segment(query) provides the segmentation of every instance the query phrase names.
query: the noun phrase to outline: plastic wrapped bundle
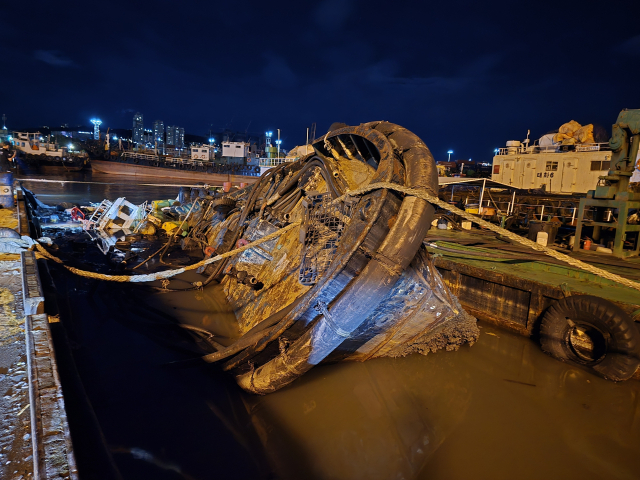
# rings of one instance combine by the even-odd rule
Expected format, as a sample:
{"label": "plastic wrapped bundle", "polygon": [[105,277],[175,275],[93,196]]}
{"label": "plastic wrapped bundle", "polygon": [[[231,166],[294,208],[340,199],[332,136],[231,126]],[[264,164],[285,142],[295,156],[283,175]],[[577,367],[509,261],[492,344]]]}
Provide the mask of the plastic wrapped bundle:
{"label": "plastic wrapped bundle", "polygon": [[589,124],[581,127],[574,133],[574,137],[578,143],[595,143],[593,132],[594,128],[593,124]]}

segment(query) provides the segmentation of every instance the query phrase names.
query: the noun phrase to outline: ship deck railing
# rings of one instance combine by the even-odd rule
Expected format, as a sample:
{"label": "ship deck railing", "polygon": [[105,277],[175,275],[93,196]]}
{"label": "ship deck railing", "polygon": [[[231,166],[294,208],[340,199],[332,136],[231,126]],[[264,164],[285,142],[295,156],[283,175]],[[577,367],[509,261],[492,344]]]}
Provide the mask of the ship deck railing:
{"label": "ship deck railing", "polygon": [[279,165],[283,163],[296,162],[300,157],[281,157],[279,158],[258,158],[258,163],[260,167],[274,167]]}
{"label": "ship deck railing", "polygon": [[151,154],[147,154],[127,151],[128,152],[124,152],[123,157],[126,158],[136,159],[141,160],[158,161],[159,158],[158,155]]}
{"label": "ship deck railing", "polygon": [[563,153],[576,152],[599,151],[610,150],[609,142],[604,142],[602,143],[589,143],[570,145],[548,145],[542,146],[534,144],[534,145],[528,147],[524,145],[517,147],[513,146],[496,149],[496,155],[510,155],[523,154],[546,153]]}

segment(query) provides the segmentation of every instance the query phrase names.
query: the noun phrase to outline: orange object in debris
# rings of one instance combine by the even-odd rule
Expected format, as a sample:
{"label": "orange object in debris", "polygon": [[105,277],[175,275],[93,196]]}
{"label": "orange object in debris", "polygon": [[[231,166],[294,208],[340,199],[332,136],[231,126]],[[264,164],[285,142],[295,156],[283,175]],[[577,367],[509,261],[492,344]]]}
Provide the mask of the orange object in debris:
{"label": "orange object in debris", "polygon": [[249,184],[247,183],[240,183],[239,185],[240,189],[244,188]]}
{"label": "orange object in debris", "polygon": [[231,182],[223,182],[223,190],[226,194],[227,193],[230,191],[232,184]]}

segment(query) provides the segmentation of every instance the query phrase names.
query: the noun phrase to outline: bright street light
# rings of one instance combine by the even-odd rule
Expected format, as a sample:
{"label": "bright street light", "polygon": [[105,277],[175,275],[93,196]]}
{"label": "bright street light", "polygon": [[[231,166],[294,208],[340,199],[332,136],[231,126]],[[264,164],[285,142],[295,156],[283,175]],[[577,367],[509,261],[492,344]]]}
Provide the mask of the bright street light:
{"label": "bright street light", "polygon": [[448,161],[450,161],[451,155],[452,154],[454,153],[453,150],[449,150],[447,151],[448,155]]}

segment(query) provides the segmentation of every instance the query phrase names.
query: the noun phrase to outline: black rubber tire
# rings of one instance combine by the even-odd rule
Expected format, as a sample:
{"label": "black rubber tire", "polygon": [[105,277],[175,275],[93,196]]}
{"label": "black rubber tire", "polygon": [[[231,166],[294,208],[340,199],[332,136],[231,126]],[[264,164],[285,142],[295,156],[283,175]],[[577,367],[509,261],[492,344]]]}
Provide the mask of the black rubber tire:
{"label": "black rubber tire", "polygon": [[230,198],[226,197],[222,197],[213,201],[211,205],[213,209],[214,208],[221,206],[235,207],[236,203],[236,201]]}
{"label": "black rubber tire", "polygon": [[[594,296],[580,295],[563,299],[552,305],[543,316],[540,329],[540,340],[543,351],[562,361],[590,368],[600,375],[611,380],[620,381],[629,379],[640,365],[640,331],[633,320],[620,308],[607,300]],[[570,338],[574,325],[594,330],[598,333],[604,353],[599,358],[592,360],[580,355],[572,346]]]}

